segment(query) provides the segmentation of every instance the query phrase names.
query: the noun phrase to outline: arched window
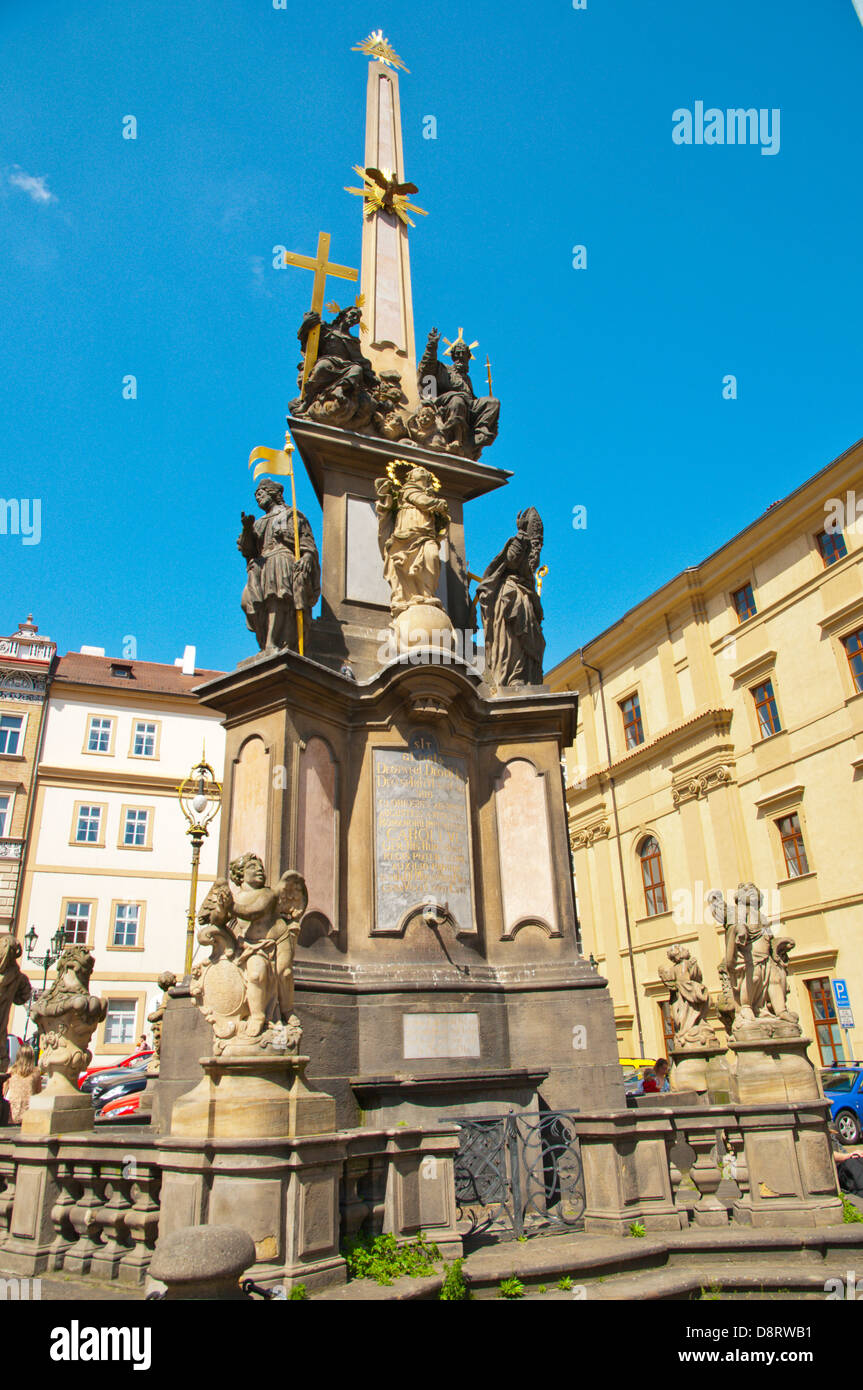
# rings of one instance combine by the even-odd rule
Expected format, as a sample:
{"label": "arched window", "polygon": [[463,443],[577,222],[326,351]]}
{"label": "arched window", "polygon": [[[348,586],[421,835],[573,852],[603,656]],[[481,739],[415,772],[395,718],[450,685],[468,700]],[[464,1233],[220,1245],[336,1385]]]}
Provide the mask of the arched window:
{"label": "arched window", "polygon": [[638,850],[638,855],[641,865],[647,915],[652,916],[665,912],[667,908],[660,847],[655,837],[649,836],[643,840]]}

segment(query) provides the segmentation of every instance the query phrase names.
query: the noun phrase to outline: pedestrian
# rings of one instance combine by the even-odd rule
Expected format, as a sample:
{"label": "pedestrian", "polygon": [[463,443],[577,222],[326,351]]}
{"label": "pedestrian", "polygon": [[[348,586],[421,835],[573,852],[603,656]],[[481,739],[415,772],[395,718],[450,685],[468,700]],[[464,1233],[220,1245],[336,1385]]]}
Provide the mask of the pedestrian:
{"label": "pedestrian", "polygon": [[33,1096],[40,1092],[42,1085],[42,1076],[40,1068],[36,1065],[33,1047],[25,1044],[20,1047],[11,1068],[8,1080],[4,1088],[4,1094],[10,1109],[10,1124],[20,1124]]}
{"label": "pedestrian", "polygon": [[840,1190],[855,1200],[855,1204],[859,1206],[863,1197],[863,1153],[859,1150],[845,1151],[835,1127],[831,1124],[830,1131]]}
{"label": "pedestrian", "polygon": [[652,1094],[670,1090],[670,1084],[668,1080],[668,1060],[660,1057],[655,1063],[645,1074],[641,1090],[641,1094]]}
{"label": "pedestrian", "polygon": [[141,1051],[149,1050],[149,1045],[146,1034],[142,1033],[138,1042],[138,1050]]}

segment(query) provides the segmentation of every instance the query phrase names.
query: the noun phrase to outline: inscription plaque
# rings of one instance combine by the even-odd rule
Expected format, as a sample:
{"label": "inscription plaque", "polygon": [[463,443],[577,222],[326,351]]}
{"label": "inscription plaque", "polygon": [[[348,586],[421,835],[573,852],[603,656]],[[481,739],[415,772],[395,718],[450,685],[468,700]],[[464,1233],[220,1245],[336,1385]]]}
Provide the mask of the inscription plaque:
{"label": "inscription plaque", "polygon": [[403,1014],[403,1059],[448,1058],[480,1058],[480,1049],[478,1013],[449,1013],[445,1014]]}
{"label": "inscription plaque", "polygon": [[407,749],[374,749],[375,895],[375,931],[398,931],[410,910],[431,902],[446,906],[459,931],[475,931],[472,889],[472,872],[468,804],[468,783],[465,759],[439,752],[437,741],[429,734],[415,734]]}

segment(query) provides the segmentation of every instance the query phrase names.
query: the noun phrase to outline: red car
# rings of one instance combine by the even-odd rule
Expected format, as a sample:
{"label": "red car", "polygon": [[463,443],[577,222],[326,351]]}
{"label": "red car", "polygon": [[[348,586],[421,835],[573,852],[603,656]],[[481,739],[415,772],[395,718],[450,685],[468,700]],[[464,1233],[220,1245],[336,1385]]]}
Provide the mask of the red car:
{"label": "red car", "polygon": [[140,1049],[123,1060],[90,1068],[80,1074],[78,1084],[80,1090],[82,1083],[94,1074],[105,1071],[132,1067],[143,1058],[148,1058],[153,1055],[152,1049]]}
{"label": "red car", "polygon": [[138,1113],[142,1093],[134,1093],[127,1096],[122,1096],[105,1104],[95,1117],[97,1122],[113,1122],[121,1118],[127,1118]]}

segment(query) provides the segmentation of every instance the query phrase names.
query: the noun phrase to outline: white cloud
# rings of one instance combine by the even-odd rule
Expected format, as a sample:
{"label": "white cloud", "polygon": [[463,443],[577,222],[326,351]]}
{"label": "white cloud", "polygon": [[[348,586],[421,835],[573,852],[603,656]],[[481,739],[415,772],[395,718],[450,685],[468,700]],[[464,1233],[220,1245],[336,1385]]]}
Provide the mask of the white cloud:
{"label": "white cloud", "polygon": [[863,0],[853,0],[855,10],[862,24],[863,22]]}
{"label": "white cloud", "polygon": [[33,176],[26,173],[17,166],[8,176],[9,184],[28,194],[34,202],[45,204],[56,201],[56,197],[46,186],[45,178],[40,176]]}

